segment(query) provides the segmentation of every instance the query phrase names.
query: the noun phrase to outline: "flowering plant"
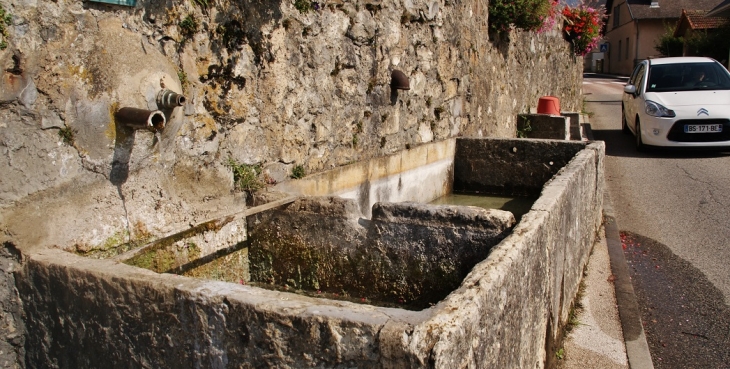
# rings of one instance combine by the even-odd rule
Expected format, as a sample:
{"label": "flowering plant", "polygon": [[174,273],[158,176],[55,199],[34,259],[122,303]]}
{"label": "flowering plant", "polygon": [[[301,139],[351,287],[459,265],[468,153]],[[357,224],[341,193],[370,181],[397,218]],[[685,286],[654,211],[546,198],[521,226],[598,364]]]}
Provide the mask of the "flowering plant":
{"label": "flowering plant", "polygon": [[572,43],[575,54],[582,56],[586,54],[596,47],[599,41],[602,37],[601,33],[604,22],[604,12],[602,8],[596,9],[582,5],[574,8],[566,6],[562,11],[565,21],[563,29],[568,39]]}
{"label": "flowering plant", "polygon": [[555,25],[557,17],[560,13],[558,9],[559,0],[549,0],[550,6],[548,9],[547,14],[543,17],[542,22],[542,26],[537,31],[537,33],[543,33],[552,30]]}
{"label": "flowering plant", "polygon": [[489,24],[491,29],[501,32],[509,31],[512,26],[527,31],[534,31],[539,30],[544,26],[544,21],[557,2],[557,0],[490,0],[488,10]]}

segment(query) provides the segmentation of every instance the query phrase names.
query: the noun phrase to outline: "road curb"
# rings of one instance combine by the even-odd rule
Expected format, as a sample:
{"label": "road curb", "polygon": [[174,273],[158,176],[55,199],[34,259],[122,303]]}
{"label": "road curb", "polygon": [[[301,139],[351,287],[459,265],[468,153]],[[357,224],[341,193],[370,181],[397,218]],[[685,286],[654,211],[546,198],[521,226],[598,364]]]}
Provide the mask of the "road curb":
{"label": "road curb", "polygon": [[[615,218],[613,209],[608,192],[604,190],[604,202],[603,207],[604,227],[610,262],[611,272],[614,278],[614,286],[620,321],[623,332],[628,361],[630,369],[650,369],[654,368],[643,325],[636,297],[631,280],[620,237],[618,224]],[[594,140],[590,124],[587,120],[582,124],[587,140]]]}
{"label": "road curb", "polygon": [[603,78],[612,78],[624,80],[628,80],[629,76],[600,73],[584,73],[583,75],[584,77]]}

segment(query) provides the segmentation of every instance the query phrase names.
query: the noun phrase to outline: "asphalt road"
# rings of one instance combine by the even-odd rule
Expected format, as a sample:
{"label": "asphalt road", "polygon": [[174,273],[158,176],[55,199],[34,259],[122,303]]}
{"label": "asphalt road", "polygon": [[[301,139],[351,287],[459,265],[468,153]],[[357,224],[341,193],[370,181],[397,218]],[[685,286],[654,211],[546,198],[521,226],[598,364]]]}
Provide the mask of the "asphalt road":
{"label": "asphalt road", "polygon": [[645,154],[635,151],[633,136],[621,133],[621,96],[625,79],[585,77],[583,88],[586,102],[584,110],[593,114],[589,119],[596,139],[605,141],[607,154],[605,162],[607,189],[612,202],[643,320],[655,368],[730,368],[730,152],[677,152],[654,149]]}

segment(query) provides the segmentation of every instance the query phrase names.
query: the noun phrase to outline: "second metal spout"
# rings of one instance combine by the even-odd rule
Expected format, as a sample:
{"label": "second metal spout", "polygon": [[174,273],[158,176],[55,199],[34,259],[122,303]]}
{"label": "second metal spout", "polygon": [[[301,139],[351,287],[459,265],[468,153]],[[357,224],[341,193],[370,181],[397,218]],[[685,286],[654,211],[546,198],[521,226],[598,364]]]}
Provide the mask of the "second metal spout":
{"label": "second metal spout", "polygon": [[158,108],[165,108],[169,109],[184,105],[186,100],[184,96],[168,89],[163,89],[158,93],[157,98],[157,102]]}

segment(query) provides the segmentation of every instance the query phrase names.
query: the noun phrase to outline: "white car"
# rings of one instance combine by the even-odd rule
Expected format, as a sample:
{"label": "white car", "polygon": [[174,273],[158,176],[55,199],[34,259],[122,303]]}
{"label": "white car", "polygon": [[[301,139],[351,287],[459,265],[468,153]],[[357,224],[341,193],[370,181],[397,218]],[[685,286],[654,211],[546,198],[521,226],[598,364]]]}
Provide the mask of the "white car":
{"label": "white car", "polygon": [[648,59],[638,64],[624,88],[622,103],[622,131],[627,134],[633,132],[636,138],[636,148],[642,151],[647,145],[655,146],[691,148],[709,147],[730,148],[730,74],[725,67],[713,59],[701,57],[669,57],[671,58]]}

